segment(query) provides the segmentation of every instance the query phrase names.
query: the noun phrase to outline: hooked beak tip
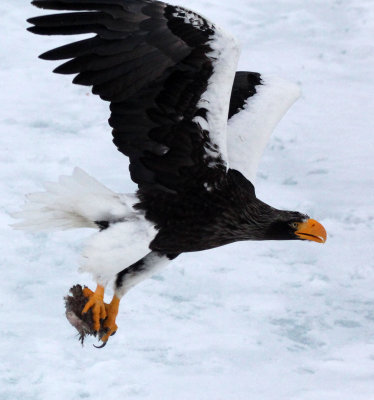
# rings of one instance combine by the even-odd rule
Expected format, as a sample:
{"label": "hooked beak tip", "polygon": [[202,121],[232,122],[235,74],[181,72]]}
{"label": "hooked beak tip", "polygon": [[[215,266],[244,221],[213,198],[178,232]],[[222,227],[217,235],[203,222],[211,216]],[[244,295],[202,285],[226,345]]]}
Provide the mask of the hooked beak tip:
{"label": "hooked beak tip", "polygon": [[314,241],[320,243],[325,243],[327,239],[327,234],[325,229],[322,224],[317,221],[312,219],[308,219],[307,221],[300,224],[297,231],[295,233],[300,239]]}

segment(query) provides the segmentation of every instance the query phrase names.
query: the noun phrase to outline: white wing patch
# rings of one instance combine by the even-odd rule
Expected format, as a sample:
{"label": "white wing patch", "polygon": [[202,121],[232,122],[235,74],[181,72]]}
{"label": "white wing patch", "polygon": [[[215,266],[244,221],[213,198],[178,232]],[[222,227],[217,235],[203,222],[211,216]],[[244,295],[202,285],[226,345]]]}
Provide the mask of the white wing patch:
{"label": "white wing patch", "polygon": [[245,104],[243,110],[236,114],[229,120],[227,130],[227,144],[229,161],[230,167],[239,171],[254,184],[259,162],[266,145],[274,128],[293,103],[300,97],[300,89],[297,85],[276,77],[268,77],[261,75],[262,84],[256,87],[256,94],[248,99]]}
{"label": "white wing patch", "polygon": [[228,164],[227,147],[227,118],[230,102],[231,92],[240,53],[240,48],[235,38],[224,32],[222,29],[215,27],[215,33],[213,39],[208,43],[213,51],[207,55],[213,60],[214,72],[208,82],[208,87],[199,101],[198,106],[208,109],[207,117],[207,121],[200,117],[196,117],[195,121],[199,122],[203,129],[209,130],[209,135],[214,148],[206,148],[207,153],[214,157],[214,153],[220,153],[224,161]]}
{"label": "white wing patch", "polygon": [[230,98],[238,61],[240,54],[240,47],[236,39],[231,35],[215,25],[204,17],[181,7],[176,7],[176,15],[180,16],[181,12],[185,14],[185,22],[202,29],[210,28],[214,33],[207,44],[211,47],[212,51],[206,55],[212,60],[213,68],[213,73],[208,82],[207,90],[202,95],[197,105],[198,108],[204,108],[208,110],[207,116],[207,120],[199,116],[194,118],[193,121],[198,123],[205,130],[209,131],[211,145],[206,148],[206,153],[215,159],[219,153],[223,159],[228,165],[227,150],[227,139],[226,135],[227,125],[227,118],[230,102]]}

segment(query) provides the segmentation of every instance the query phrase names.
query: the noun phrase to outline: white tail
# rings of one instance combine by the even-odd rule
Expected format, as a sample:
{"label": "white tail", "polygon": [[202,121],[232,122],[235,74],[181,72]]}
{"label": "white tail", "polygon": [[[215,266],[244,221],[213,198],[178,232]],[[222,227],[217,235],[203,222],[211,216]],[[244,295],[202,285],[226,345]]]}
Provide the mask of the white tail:
{"label": "white tail", "polygon": [[122,219],[132,211],[131,205],[126,202],[123,196],[115,193],[103,185],[79,168],[75,168],[71,176],[61,176],[58,183],[45,183],[45,192],[32,193],[26,196],[27,201],[22,211],[12,214],[13,217],[23,219],[23,221],[12,225],[15,229],[19,229],[31,231],[40,231],[63,230],[74,228],[86,227],[97,228],[95,221],[113,221]]}

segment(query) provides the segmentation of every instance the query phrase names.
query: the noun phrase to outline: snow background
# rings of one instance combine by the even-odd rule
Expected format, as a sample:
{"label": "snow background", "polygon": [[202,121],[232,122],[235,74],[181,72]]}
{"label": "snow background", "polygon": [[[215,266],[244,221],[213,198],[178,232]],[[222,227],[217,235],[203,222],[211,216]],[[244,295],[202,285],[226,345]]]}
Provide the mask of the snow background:
{"label": "snow background", "polygon": [[241,69],[273,74],[295,81],[302,86],[303,96],[292,108],[276,130],[262,160],[257,185],[257,196],[277,207],[306,212],[324,224],[329,235],[326,245],[301,242],[247,242],[179,257],[166,270],[138,286],[124,298],[118,319],[119,330],[104,350],[95,350],[89,341],[82,349],[64,315],[63,297],[74,282],[95,286],[90,277],[77,273],[76,266],[83,240],[90,234],[89,230],[33,235],[11,230],[9,212],[19,209],[25,193],[41,190],[43,181],[55,181],[60,174],[70,174],[76,164],[114,190],[129,192],[135,188],[127,172],[127,160],[113,147],[108,122],[108,105],[91,95],[86,88],[70,85],[71,78],[52,74],[53,63],[38,60],[37,55],[67,41],[60,38],[37,37],[26,32],[26,18],[40,14],[25,0],[2,0],[0,4],[2,35],[0,42],[0,170],[1,198],[0,251],[2,280],[0,298],[0,399],[99,399],[104,398],[186,400],[369,400],[374,398],[374,252],[373,248],[374,196],[373,130],[374,70],[374,3],[369,0],[280,0],[232,0],[228,2],[187,0],[175,2],[201,12],[240,38],[242,45]]}

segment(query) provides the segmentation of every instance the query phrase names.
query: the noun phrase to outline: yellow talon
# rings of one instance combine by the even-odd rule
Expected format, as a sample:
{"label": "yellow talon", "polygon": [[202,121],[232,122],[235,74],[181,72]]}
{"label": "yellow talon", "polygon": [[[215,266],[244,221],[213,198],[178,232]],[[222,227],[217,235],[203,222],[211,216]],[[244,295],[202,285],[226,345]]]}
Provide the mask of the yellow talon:
{"label": "yellow talon", "polygon": [[117,331],[118,327],[116,324],[116,319],[118,312],[120,300],[117,296],[114,295],[110,304],[105,304],[105,305],[107,316],[106,320],[104,322],[104,326],[107,330],[107,332],[101,339],[102,342],[106,343],[111,335],[112,335]]}
{"label": "yellow talon", "polygon": [[82,314],[86,313],[90,309],[92,308],[93,319],[94,323],[94,330],[99,332],[100,326],[100,320],[105,319],[107,315],[105,307],[104,298],[104,287],[98,284],[94,293],[89,288],[84,288],[83,291],[84,296],[89,298],[89,299],[82,311]]}

